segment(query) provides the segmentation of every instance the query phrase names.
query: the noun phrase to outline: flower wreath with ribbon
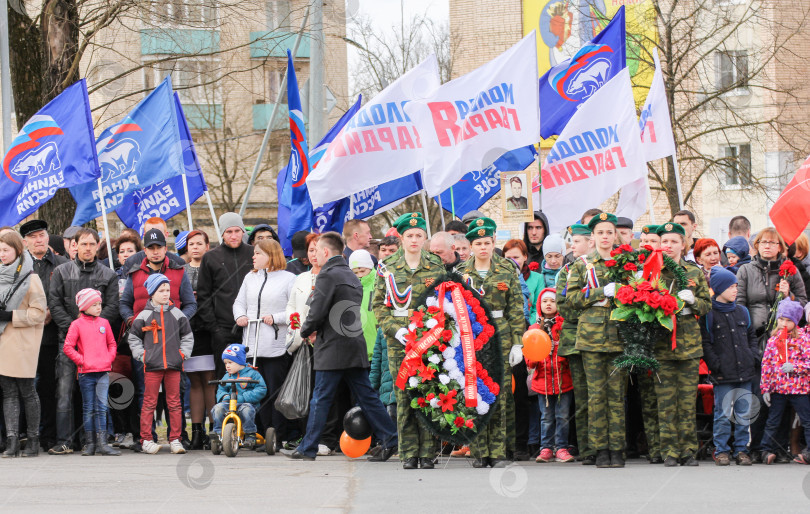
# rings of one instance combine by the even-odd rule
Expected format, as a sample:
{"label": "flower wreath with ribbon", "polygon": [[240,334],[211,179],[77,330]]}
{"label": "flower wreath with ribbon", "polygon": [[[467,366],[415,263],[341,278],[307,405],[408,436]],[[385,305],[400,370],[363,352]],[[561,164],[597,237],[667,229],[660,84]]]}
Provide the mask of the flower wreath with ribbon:
{"label": "flower wreath with ribbon", "polygon": [[499,397],[503,374],[503,364],[499,335],[491,321],[491,312],[478,293],[471,289],[459,275],[451,274],[429,288],[410,317],[406,337],[405,357],[395,380],[395,385],[409,394],[410,404],[420,422],[441,439],[460,444],[468,444],[487,423],[493,406]]}

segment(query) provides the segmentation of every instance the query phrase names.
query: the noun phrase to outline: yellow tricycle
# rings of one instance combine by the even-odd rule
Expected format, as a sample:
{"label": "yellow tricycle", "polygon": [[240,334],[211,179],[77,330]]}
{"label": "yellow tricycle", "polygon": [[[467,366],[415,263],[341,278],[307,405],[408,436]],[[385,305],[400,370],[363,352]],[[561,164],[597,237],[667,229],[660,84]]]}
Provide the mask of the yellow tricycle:
{"label": "yellow tricycle", "polygon": [[[225,384],[230,386],[229,410],[222,423],[222,435],[220,440],[213,433],[210,438],[211,451],[215,456],[224,451],[225,455],[229,457],[235,457],[244,443],[245,435],[242,426],[242,421],[237,412],[237,384],[244,383],[260,383],[256,380],[244,378],[236,379],[212,380],[208,384]],[[269,455],[275,455],[276,441],[275,431],[273,427],[269,427],[266,431],[264,437],[256,433],[256,445],[265,445],[265,452]]]}

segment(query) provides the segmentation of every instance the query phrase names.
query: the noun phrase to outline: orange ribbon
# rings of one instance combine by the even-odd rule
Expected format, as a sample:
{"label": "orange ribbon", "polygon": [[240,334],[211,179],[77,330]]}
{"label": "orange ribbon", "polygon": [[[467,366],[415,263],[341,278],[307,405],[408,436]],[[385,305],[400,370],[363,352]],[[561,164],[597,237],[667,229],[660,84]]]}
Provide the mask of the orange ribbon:
{"label": "orange ribbon", "polygon": [[144,332],[152,332],[153,336],[153,344],[159,343],[157,333],[163,328],[155,321],[157,320],[152,320],[151,325],[143,327],[142,330]]}
{"label": "orange ribbon", "polygon": [[676,351],[677,344],[676,340],[677,336],[676,332],[677,330],[677,315],[673,313],[671,317],[673,324],[671,343],[672,343],[672,351]]}

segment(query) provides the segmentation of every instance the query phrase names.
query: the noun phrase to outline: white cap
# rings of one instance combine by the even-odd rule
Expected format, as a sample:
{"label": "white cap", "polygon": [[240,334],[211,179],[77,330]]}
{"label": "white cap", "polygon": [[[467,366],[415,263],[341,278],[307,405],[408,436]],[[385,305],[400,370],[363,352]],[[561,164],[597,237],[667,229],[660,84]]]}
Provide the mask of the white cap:
{"label": "white cap", "polygon": [[360,249],[352,252],[349,258],[349,266],[351,269],[360,268],[364,268],[373,269],[374,267],[371,255],[367,250]]}

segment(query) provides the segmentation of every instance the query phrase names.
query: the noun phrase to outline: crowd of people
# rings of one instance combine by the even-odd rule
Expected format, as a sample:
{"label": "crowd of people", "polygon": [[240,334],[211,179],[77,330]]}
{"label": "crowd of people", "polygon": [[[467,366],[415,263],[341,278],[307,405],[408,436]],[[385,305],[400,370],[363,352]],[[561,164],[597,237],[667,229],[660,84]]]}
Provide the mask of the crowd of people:
{"label": "crowd of people", "polygon": [[[248,231],[238,213],[222,214],[216,239],[202,230],[174,233],[174,252],[167,250],[171,236],[163,219],[147,219],[142,235],[127,228],[112,241],[111,252],[95,230],[71,226],[61,236],[50,234],[45,220],[29,220],[18,228],[0,227],[0,387],[3,395],[0,440],[2,457],[81,454],[120,455],[123,449],[152,454],[160,452],[158,425],[164,425],[170,453],[207,449],[221,435],[231,389],[213,379],[247,379],[238,388],[238,413],[245,433],[243,448],[267,451],[266,444],[294,459],[308,460],[338,452],[344,413],[358,404],[375,435],[369,461],[385,461],[397,454],[405,469],[432,469],[439,454],[471,458],[473,467],[504,467],[509,461],[574,462],[604,468],[624,467],[626,459],[644,456],[652,464],[695,466],[705,457],[719,465],[810,461],[810,333],[803,328],[810,313],[810,244],[805,234],[788,246],[775,228],[764,227],[754,233],[745,216],[732,218],[725,243],[697,236],[696,216],[684,209],[665,224],[634,227],[633,221],[591,208],[563,234],[552,233],[542,211],[522,227],[523,239],[497,241],[495,221],[474,210],[428,238],[428,225],[420,213],[405,213],[381,239],[374,239],[367,221],[348,220],[342,234],[298,232],[291,237],[292,255],[286,255],[271,224],[259,224]],[[406,353],[406,328],[417,298],[449,273],[457,274],[486,301],[501,342],[504,371],[499,398],[486,425],[466,447],[440,441],[417,417],[406,392],[393,384]],[[662,283],[682,302],[673,333],[650,342],[659,367],[655,373],[634,373],[614,366],[625,345],[611,314],[618,288],[608,272],[614,249],[621,245],[659,249],[679,267],[661,271]],[[311,344],[314,374],[308,417],[289,420],[274,406],[297,353]],[[525,360],[520,341],[529,327],[543,329],[553,342],[549,356],[539,361]],[[259,445],[256,436],[273,427],[276,437]],[[698,425],[700,407],[710,429]]]}

